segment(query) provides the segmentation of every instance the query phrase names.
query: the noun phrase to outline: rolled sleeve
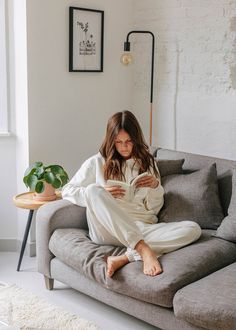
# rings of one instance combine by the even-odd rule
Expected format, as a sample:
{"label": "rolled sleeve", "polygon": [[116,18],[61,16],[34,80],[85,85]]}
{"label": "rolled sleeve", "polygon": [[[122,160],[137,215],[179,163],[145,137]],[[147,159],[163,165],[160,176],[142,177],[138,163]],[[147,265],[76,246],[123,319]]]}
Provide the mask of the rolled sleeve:
{"label": "rolled sleeve", "polygon": [[84,207],[86,207],[85,193],[86,189],[90,184],[95,183],[96,179],[96,173],[95,175],[96,170],[92,163],[90,159],[86,161],[85,161],[77,172],[68,184],[65,185],[62,190],[62,198],[71,202],[74,204]]}

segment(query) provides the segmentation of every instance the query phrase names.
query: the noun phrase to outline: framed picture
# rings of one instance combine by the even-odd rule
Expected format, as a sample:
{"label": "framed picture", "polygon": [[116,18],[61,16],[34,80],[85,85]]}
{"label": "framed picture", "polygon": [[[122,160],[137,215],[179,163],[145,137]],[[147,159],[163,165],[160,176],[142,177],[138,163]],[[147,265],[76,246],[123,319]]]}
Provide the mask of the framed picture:
{"label": "framed picture", "polygon": [[104,28],[104,11],[98,10],[75,7],[69,7],[69,72],[103,72],[103,50]]}

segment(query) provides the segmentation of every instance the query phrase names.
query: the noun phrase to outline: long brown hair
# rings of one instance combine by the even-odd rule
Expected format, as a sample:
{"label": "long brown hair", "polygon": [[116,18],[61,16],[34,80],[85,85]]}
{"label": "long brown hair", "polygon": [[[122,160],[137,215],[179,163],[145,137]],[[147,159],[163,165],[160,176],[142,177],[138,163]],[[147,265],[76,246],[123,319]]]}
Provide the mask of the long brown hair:
{"label": "long brown hair", "polygon": [[127,111],[119,112],[115,113],[108,121],[105,139],[104,140],[99,150],[101,154],[105,159],[104,172],[104,176],[105,180],[112,179],[125,180],[124,174],[122,170],[125,159],[120,155],[116,149],[115,144],[115,139],[121,129],[125,130],[130,137],[132,141],[133,145],[132,153],[131,157],[135,160],[135,164],[139,165],[139,174],[148,171],[150,172],[151,168],[156,176],[159,177],[158,171],[156,170],[154,157],[149,153],[149,149],[147,144],[144,138],[143,133],[137,119],[132,112],[125,110]]}

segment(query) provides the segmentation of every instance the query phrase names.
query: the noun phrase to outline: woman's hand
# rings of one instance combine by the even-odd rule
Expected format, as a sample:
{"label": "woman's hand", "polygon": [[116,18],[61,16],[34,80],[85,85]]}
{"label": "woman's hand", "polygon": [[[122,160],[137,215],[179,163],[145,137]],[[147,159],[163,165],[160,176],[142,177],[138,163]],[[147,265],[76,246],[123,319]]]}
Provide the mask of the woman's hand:
{"label": "woman's hand", "polygon": [[120,198],[124,196],[125,195],[125,191],[122,187],[121,189],[121,186],[117,185],[118,186],[105,186],[104,189],[109,192],[110,192],[113,197],[116,198]]}
{"label": "woman's hand", "polygon": [[159,183],[159,180],[153,175],[147,175],[143,177],[138,180],[137,179],[136,186],[138,188],[147,187],[152,188],[154,189],[158,187]]}

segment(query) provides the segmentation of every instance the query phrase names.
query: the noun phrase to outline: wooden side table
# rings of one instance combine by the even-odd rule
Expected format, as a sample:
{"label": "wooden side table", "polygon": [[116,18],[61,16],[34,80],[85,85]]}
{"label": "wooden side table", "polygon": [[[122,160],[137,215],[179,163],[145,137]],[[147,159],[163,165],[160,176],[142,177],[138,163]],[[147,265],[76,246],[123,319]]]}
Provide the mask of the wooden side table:
{"label": "wooden side table", "polygon": [[[25,249],[32,220],[33,216],[35,210],[38,210],[39,207],[47,203],[50,203],[50,201],[38,201],[33,199],[34,192],[27,192],[15,196],[13,197],[13,201],[16,206],[20,208],[27,209],[29,209],[29,213],[27,222],[21,247],[21,248],[17,269],[17,271],[20,271],[20,268]],[[56,201],[57,200],[61,199],[61,194],[58,190],[58,192],[56,192],[57,197]]]}

